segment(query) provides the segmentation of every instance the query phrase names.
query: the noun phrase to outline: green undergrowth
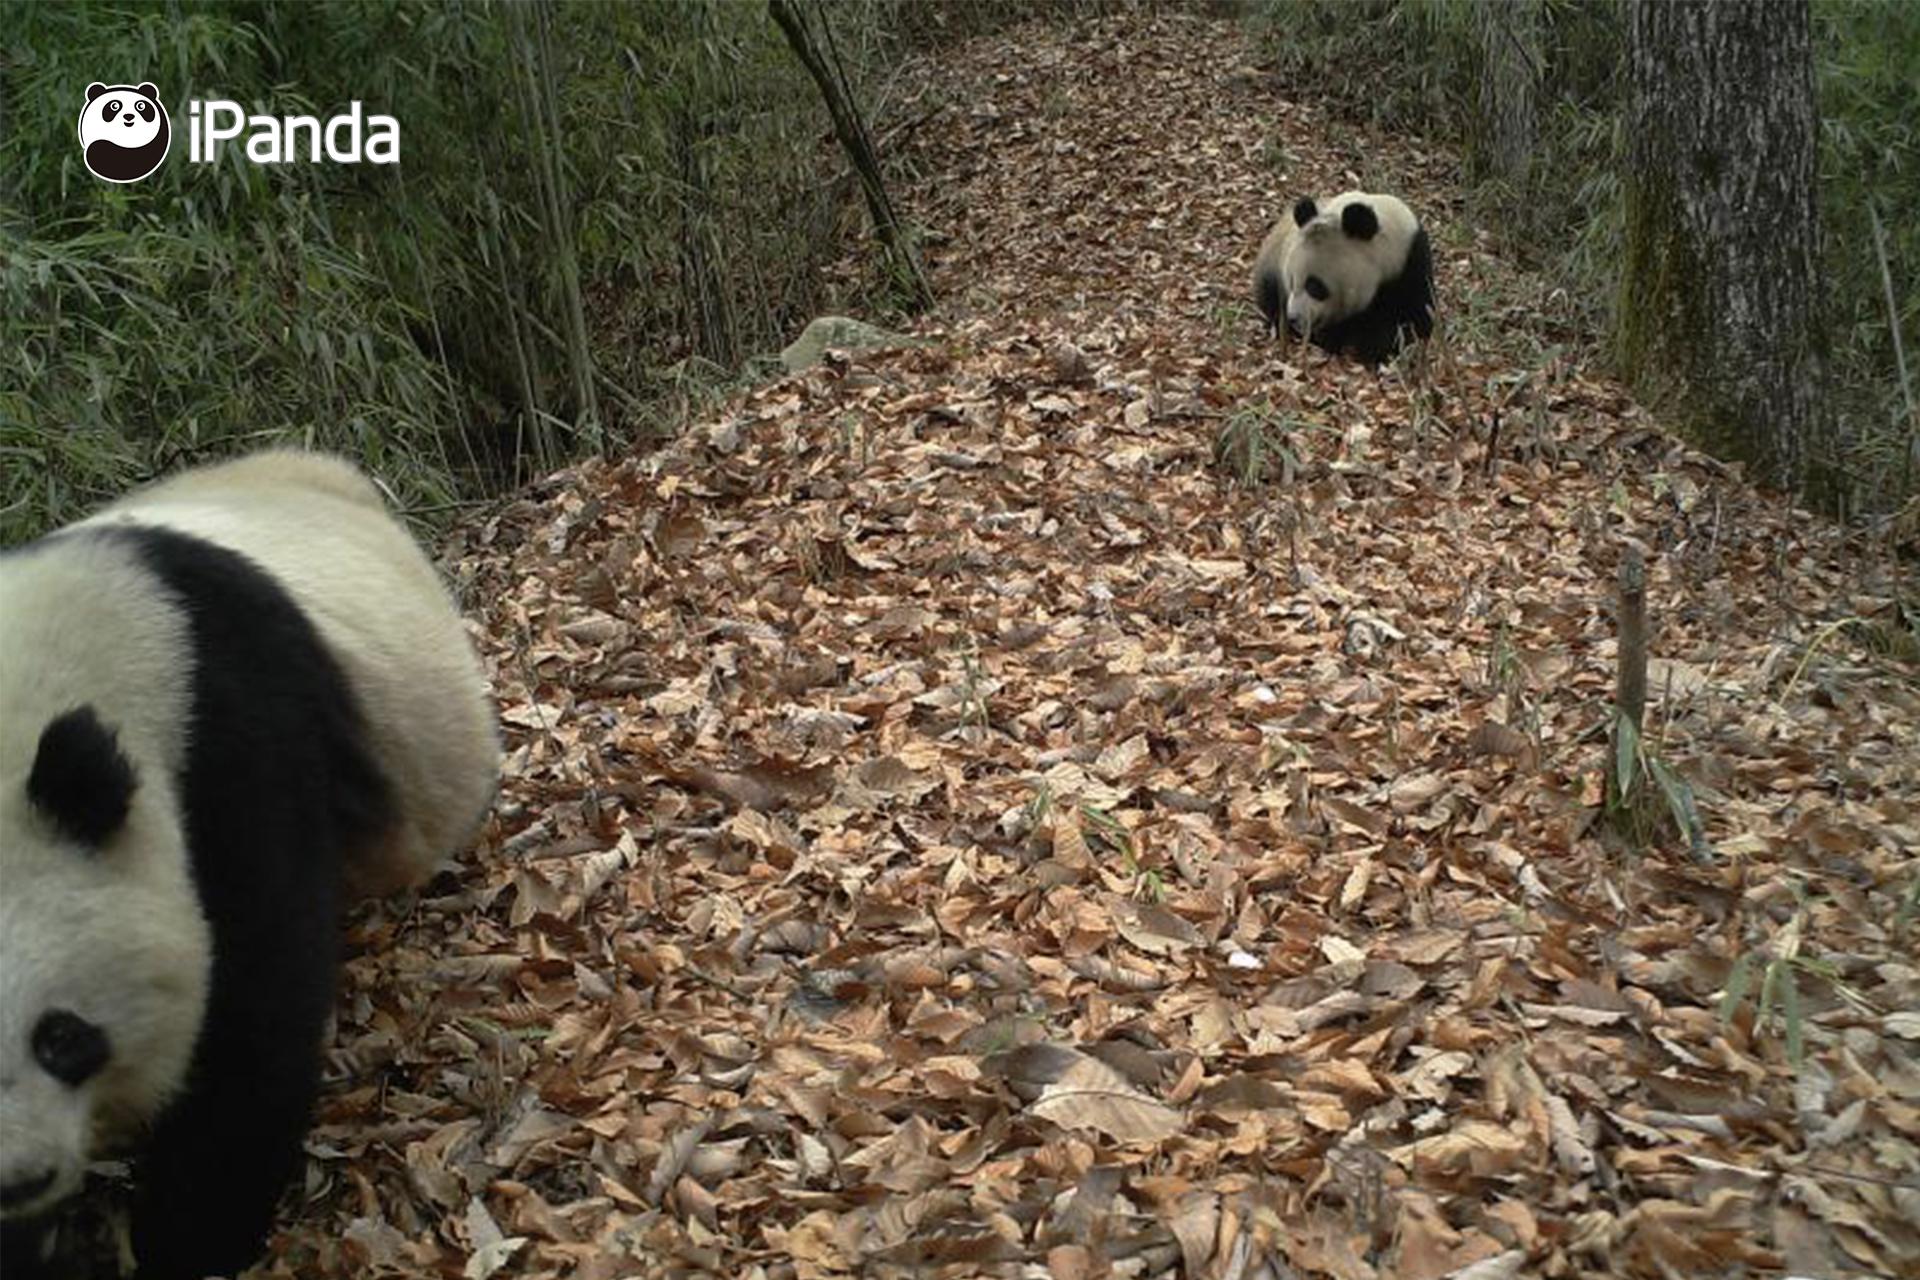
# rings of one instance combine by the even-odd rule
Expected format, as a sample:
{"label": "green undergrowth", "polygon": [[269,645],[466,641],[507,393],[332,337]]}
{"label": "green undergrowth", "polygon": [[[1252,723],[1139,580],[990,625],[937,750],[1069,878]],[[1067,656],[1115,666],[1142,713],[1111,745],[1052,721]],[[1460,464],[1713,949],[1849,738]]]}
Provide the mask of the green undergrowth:
{"label": "green undergrowth", "polygon": [[[863,236],[862,210],[814,88],[760,5],[714,0],[429,4],[414,0],[334,0],[326,4],[137,0],[117,5],[0,4],[0,544],[28,537],[165,468],[270,441],[340,449],[378,468],[414,513],[438,516],[576,456],[668,431],[831,303],[860,309],[870,282],[825,270]],[[269,116],[338,114],[353,100],[400,121],[399,164],[249,164],[231,143],[213,163],[189,163],[188,102],[217,98]],[[154,81],[173,120],[173,149],[156,175],[122,187],[95,180],[84,168],[74,129],[87,83]],[[890,0],[833,7],[837,55],[877,120],[897,105],[888,71],[905,47],[893,26],[941,28]]]}

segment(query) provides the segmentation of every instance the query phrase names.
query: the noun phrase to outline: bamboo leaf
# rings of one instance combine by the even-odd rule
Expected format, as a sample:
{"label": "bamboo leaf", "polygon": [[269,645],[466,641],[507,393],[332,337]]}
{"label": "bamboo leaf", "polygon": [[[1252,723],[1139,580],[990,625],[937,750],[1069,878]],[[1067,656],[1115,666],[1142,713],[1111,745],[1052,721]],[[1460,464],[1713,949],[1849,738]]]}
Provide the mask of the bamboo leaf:
{"label": "bamboo leaf", "polygon": [[1633,791],[1639,756],[1640,731],[1625,713],[1617,711],[1615,719],[1616,732],[1615,745],[1615,776],[1618,793],[1616,799],[1623,802],[1630,797]]}
{"label": "bamboo leaf", "polygon": [[1795,969],[1790,963],[1780,962],[1781,1007],[1787,1035],[1787,1049],[1789,1058],[1797,1067],[1805,1061],[1805,1037]]}

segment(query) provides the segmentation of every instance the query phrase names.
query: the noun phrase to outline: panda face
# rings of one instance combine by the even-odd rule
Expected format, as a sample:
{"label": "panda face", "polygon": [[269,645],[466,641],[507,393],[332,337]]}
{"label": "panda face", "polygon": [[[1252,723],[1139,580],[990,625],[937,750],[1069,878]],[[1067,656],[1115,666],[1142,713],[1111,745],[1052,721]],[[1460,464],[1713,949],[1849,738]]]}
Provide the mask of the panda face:
{"label": "panda face", "polygon": [[26,768],[15,739],[0,741],[0,988],[0,1220],[43,1212],[80,1188],[90,1158],[133,1134],[163,1106],[185,1074],[206,998],[206,931],[186,877],[179,835],[119,749],[113,730],[88,706],[49,718]]}
{"label": "panda face", "polygon": [[1380,280],[1367,244],[1378,233],[1378,223],[1369,206],[1357,202],[1330,208],[1323,215],[1311,199],[1299,201],[1294,210],[1296,232],[1285,266],[1288,285],[1287,314],[1290,327],[1308,337],[1364,310],[1370,304]]}
{"label": "panda face", "polygon": [[143,147],[155,139],[165,126],[163,109],[158,101],[156,87],[149,82],[135,86],[106,86],[95,82],[88,90],[88,102],[81,115],[80,134],[83,148],[101,140],[131,151]]}
{"label": "panda face", "polygon": [[1410,245],[1419,227],[1410,210],[1396,200],[1345,192],[1320,208],[1311,198],[1298,201],[1293,212],[1293,231],[1283,264],[1288,324],[1297,332],[1309,336],[1365,311],[1373,302],[1382,284],[1394,278],[1404,265]]}
{"label": "panda face", "polygon": [[0,1021],[7,1042],[0,1061],[6,1079],[0,1086],[0,1220],[33,1215],[74,1193],[82,1182],[92,1141],[88,1084],[112,1057],[111,1045],[104,1029],[67,1009],[45,1009],[27,1027],[15,1026],[11,999],[7,1013]]}

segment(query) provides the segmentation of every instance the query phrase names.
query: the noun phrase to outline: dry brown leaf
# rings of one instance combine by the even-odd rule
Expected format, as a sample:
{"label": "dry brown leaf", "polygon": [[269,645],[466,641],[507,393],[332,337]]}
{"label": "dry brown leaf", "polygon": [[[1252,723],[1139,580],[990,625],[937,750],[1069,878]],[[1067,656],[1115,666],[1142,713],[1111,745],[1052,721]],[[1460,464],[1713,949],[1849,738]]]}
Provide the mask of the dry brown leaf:
{"label": "dry brown leaf", "polygon": [[[1045,1073],[1050,1076],[1028,1108],[1028,1113],[1065,1127],[1095,1130],[1122,1143],[1157,1143],[1182,1131],[1185,1123],[1182,1113],[1144,1094],[1106,1063],[1076,1051],[1057,1047],[1045,1056]],[[1040,1062],[1028,1052],[1025,1061]]]}
{"label": "dry brown leaf", "polygon": [[1213,1259],[1216,1241],[1221,1223],[1221,1212],[1218,1197],[1206,1194],[1187,1197],[1172,1215],[1168,1224],[1179,1243],[1185,1275],[1200,1276],[1209,1274],[1208,1265]]}
{"label": "dry brown leaf", "polygon": [[1465,1120],[1451,1127],[1448,1131],[1395,1148],[1390,1154],[1420,1177],[1451,1174],[1470,1174],[1477,1177],[1499,1177],[1513,1172],[1526,1156],[1526,1140],[1505,1126],[1477,1120]]}

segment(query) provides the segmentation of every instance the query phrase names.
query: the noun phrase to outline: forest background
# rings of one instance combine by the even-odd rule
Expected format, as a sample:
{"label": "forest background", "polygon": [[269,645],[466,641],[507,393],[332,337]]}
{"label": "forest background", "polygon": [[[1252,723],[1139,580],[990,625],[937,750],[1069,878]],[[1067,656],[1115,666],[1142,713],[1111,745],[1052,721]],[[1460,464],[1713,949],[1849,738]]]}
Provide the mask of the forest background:
{"label": "forest background", "polygon": [[[835,269],[866,220],[856,176],[835,144],[819,97],[763,6],[722,0],[644,0],[632,4],[173,3],[9,6],[0,15],[0,539],[9,544],[73,517],[132,483],[183,462],[277,440],[348,451],[387,476],[412,514],[432,522],[576,457],[671,434],[691,411],[757,374],[812,316],[830,310],[897,322],[908,304],[886,272]],[[1616,332],[1621,245],[1625,13],[1612,0],[1530,0],[1522,6],[1455,0],[1260,0],[1221,9],[1260,30],[1280,90],[1336,102],[1390,132],[1428,134],[1466,157],[1465,227],[1544,275],[1571,319],[1566,342],[1607,344]],[[1854,515],[1897,512],[1914,497],[1920,429],[1908,367],[1920,342],[1920,6],[1880,0],[1814,2],[1827,379],[1839,423],[1825,461],[1845,477],[1844,507]],[[231,146],[215,165],[168,164],[148,183],[113,187],[88,177],[72,135],[85,83],[114,75],[100,51],[158,81],[169,103],[219,95],[271,115],[330,113],[354,98],[403,122],[400,168],[330,164],[251,165]],[[835,59],[896,173],[911,164],[911,132],[944,105],[913,96],[905,70],[952,42],[1015,20],[1081,23],[1113,4],[839,0],[819,11]],[[1516,52],[1529,80],[1521,166],[1501,157],[1516,136],[1511,100],[1487,93]],[[1500,323],[1498,314],[1454,299],[1456,324]],[[1220,280],[1237,290],[1245,264],[1222,260]],[[1274,139],[1276,188],[1287,156]]]}

